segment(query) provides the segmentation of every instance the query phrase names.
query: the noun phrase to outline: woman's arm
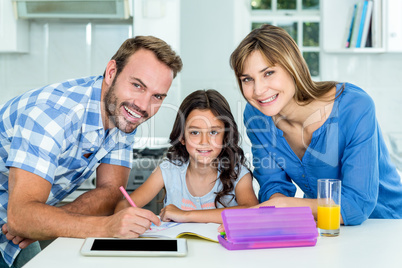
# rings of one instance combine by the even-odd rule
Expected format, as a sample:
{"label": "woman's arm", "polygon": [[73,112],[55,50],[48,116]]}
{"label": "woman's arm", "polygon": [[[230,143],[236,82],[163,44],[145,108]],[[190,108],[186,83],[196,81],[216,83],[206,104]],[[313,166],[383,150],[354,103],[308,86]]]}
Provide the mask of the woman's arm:
{"label": "woman's arm", "polygon": [[[312,211],[314,218],[317,219],[317,199],[300,198],[292,197],[288,197],[284,195],[279,193],[276,193],[272,195],[270,199],[256,206],[254,206],[255,208],[265,206],[286,207],[310,207]],[[342,215],[340,220],[341,224],[343,224],[343,220]]]}
{"label": "woman's arm", "polygon": [[237,184],[235,190],[235,197],[239,206],[233,206],[233,207],[213,209],[203,210],[194,210],[186,211],[182,210],[171,204],[165,207],[161,211],[160,216],[163,221],[190,222],[206,222],[222,223],[222,219],[221,214],[224,209],[247,208],[258,204],[258,201],[255,195],[252,185],[252,178],[250,173],[245,174]]}
{"label": "woman's arm", "polygon": [[358,225],[365,221],[372,213],[377,203],[379,191],[379,162],[378,139],[378,129],[375,111],[374,103],[367,95],[366,98],[354,99],[354,105],[348,105],[349,110],[345,112],[349,115],[345,121],[339,121],[340,134],[344,135],[345,142],[345,146],[339,149],[341,158],[339,164],[341,168],[341,178],[342,182],[341,197],[341,212],[345,225]]}
{"label": "woman's arm", "polygon": [[[130,194],[131,198],[138,207],[142,207],[146,205],[163,189],[164,185],[163,176],[162,178],[162,173],[159,166],[158,166],[143,184]],[[117,205],[115,209],[115,213],[121,210],[130,206],[130,205],[126,199],[120,201]]]}

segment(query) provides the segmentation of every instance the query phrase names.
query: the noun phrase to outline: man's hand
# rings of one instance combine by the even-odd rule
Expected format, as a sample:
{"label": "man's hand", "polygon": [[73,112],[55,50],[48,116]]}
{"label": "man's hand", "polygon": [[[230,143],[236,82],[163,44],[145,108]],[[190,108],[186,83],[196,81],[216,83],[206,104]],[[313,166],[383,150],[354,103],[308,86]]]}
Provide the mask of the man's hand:
{"label": "man's hand", "polygon": [[32,243],[36,241],[36,240],[25,238],[19,236],[15,236],[13,235],[8,231],[7,224],[4,224],[2,227],[2,231],[8,240],[11,240],[14,244],[19,245],[20,248],[23,249],[30,245]]}
{"label": "man's hand", "polygon": [[142,234],[149,229],[152,223],[159,226],[161,223],[158,217],[152,212],[148,210],[139,208],[130,207],[120,211],[113,215],[108,217],[107,229],[110,231],[110,237],[129,238],[135,238]]}
{"label": "man's hand", "polygon": [[[51,184],[39,176],[24,170],[16,168],[10,168],[9,183],[9,198],[6,230],[8,234],[7,238],[17,244],[22,248],[34,242],[25,238],[37,240],[52,239],[58,237],[75,237],[79,238],[92,237],[121,237],[132,238],[137,237],[146,231],[152,223],[160,226],[160,221],[156,215],[150,211],[138,208],[127,208],[116,214],[106,216],[113,212],[115,204],[114,200],[121,199],[121,194],[117,185],[113,185],[106,183],[101,185],[102,190],[94,195],[89,195],[74,205],[96,204],[92,211],[83,211],[63,209],[59,207],[52,206],[45,204],[51,190]],[[108,185],[114,189],[113,194],[102,194]],[[106,210],[102,208],[104,203],[108,203]]]}

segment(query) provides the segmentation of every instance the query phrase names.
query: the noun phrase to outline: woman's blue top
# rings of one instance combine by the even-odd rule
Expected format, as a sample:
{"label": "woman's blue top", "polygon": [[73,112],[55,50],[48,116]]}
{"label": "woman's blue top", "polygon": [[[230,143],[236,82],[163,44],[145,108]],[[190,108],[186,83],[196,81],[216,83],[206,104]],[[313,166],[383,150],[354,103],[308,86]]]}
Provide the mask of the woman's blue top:
{"label": "woman's blue top", "polygon": [[402,218],[402,188],[401,179],[394,165],[391,160],[376,118],[374,102],[366,92],[354,85],[348,83],[336,85],[338,94],[344,84],[344,91],[336,98],[330,115],[324,124],[313,133],[311,141],[301,161],[295,154],[285,139],[281,130],[276,127],[270,116],[266,116],[248,103],[244,112],[244,122],[252,145],[253,161],[254,169],[253,174],[260,184],[259,198],[260,202],[266,201],[275,193],[280,193],[291,197],[295,196],[296,188],[292,181],[297,184],[304,193],[306,198],[317,198],[317,180],[321,178],[336,178],[342,180],[341,214],[345,225],[355,225],[360,224],[368,218]]}

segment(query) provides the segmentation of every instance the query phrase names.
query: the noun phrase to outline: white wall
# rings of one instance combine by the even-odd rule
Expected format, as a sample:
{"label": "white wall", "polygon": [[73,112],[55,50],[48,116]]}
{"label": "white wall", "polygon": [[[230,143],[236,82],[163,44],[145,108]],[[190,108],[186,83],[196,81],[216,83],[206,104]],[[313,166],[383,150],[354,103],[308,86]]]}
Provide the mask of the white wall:
{"label": "white wall", "polygon": [[30,24],[30,36],[29,53],[19,54],[0,54],[0,94],[1,92],[0,104],[4,103],[5,101],[30,89],[43,86],[55,82],[59,82],[71,78],[76,78],[85,76],[102,74],[108,61],[124,40],[132,34],[132,25],[128,24],[119,25],[117,24],[89,24],[85,22],[71,22],[67,23],[59,22],[32,21]]}
{"label": "white wall", "polygon": [[188,1],[182,1],[182,9],[181,14],[182,22],[180,30],[181,32],[181,54],[184,64],[184,68],[181,81],[181,89],[183,98],[195,90],[204,89],[215,89],[225,96],[231,106],[232,111],[238,124],[242,124],[242,112],[245,106],[245,102],[237,86],[236,80],[229,64],[229,58],[231,53],[235,48],[237,44],[235,22],[240,19],[235,14],[235,6],[231,0],[206,0],[200,1],[194,0]]}
{"label": "white wall", "polygon": [[[246,7],[248,0],[202,0],[178,0],[152,1],[136,0],[134,30],[136,34],[151,34],[163,38],[177,50],[183,59],[184,69],[176,79],[162,108],[154,118],[142,126],[139,131],[140,135],[149,135],[167,137],[170,132],[177,108],[183,98],[194,90],[212,88],[219,90],[229,101],[237,122],[242,130],[242,113],[245,103],[237,87],[233,73],[229,66],[229,56],[238,43],[248,32],[248,15]],[[30,26],[30,50],[28,54],[0,54],[0,104],[17,95],[30,89],[70,78],[102,74],[108,61],[124,40],[132,35],[132,24],[89,24],[82,22],[60,22],[31,21]],[[347,81],[362,87],[372,96],[376,104],[379,121],[384,133],[393,132],[402,132],[401,115],[402,85],[402,53],[382,54],[323,54],[323,60],[321,65],[322,79],[329,80]],[[158,5],[163,4],[160,9],[153,9],[152,13],[143,6],[148,2]],[[245,150],[249,151],[249,146],[245,144]]]}
{"label": "white wall", "polygon": [[322,79],[327,80],[334,80],[344,82],[349,82],[357,85],[369,93],[375,102],[377,115],[382,131],[386,134],[390,132],[402,132],[402,121],[401,117],[402,111],[402,69],[401,65],[402,59],[402,53],[381,53],[377,54],[323,54]]}
{"label": "white wall", "polygon": [[[135,35],[152,35],[160,38],[167,42],[179,55],[181,55],[180,30],[181,18],[180,13],[181,9],[180,0],[135,0],[134,5],[134,31]],[[168,137],[172,128],[178,108],[181,102],[182,97],[181,88],[181,73],[174,80],[166,98],[163,104],[155,116],[141,125],[137,130],[137,135],[144,137]]]}

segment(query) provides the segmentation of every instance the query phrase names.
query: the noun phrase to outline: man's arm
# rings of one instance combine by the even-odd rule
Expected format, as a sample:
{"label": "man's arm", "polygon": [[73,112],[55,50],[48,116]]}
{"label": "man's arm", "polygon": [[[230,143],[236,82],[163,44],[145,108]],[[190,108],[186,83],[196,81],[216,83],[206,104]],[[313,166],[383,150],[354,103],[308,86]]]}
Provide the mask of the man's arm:
{"label": "man's arm", "polygon": [[122,199],[122,195],[119,189],[120,185],[126,187],[130,169],[126,167],[108,164],[103,163],[97,167],[96,184],[96,189],[86,192],[71,203],[62,206],[62,208],[70,212],[87,215],[112,215],[118,202]]}
{"label": "man's arm", "polygon": [[[49,239],[61,236],[66,237],[76,237],[80,238],[89,237],[135,237],[147,230],[152,222],[159,225],[160,221],[151,211],[137,208],[128,208],[108,217],[102,216],[87,216],[56,207],[45,204],[51,189],[51,184],[39,176],[21,169],[15,168],[10,168],[9,179],[9,189],[8,220],[7,225],[9,236],[16,236],[38,240]],[[106,198],[100,198],[98,202],[105,201]]]}

